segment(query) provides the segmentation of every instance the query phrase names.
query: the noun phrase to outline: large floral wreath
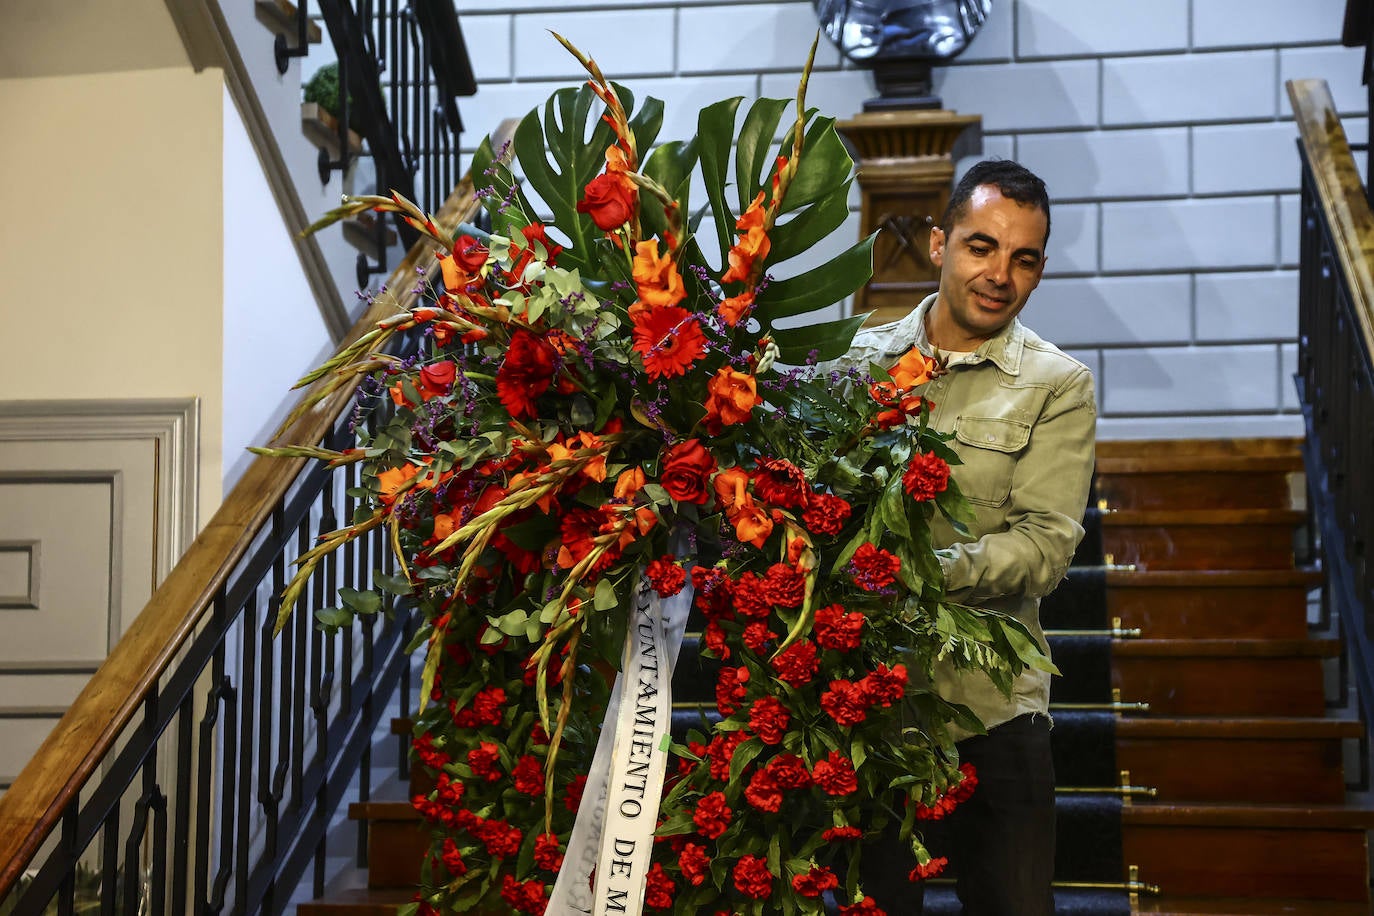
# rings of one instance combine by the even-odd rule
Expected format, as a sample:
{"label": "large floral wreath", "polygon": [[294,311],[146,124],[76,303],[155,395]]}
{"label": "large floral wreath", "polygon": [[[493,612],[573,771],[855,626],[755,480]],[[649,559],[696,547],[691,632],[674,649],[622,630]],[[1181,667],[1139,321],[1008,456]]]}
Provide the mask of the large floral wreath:
{"label": "large floral wreath", "polygon": [[[327,551],[377,526],[390,527],[402,574],[374,579],[387,598],[344,591],[344,606],[315,612],[330,629],[401,600],[419,605],[426,662],[413,750],[434,788],[413,800],[434,835],[415,906],[422,912],[545,912],[577,814],[637,595],[674,596],[690,583],[705,655],[719,659],[715,722],[674,742],[642,904],[657,912],[818,913],[831,893],[844,914],[881,913],[860,884],[863,839],[894,828],[915,854],[914,881],[941,870],[920,841],[917,820],[943,816],[975,783],[959,766],[947,726],[979,727],[968,712],[930,690],[936,660],[985,672],[1005,689],[1025,664],[1048,665],[1014,619],[946,602],[928,522],[939,510],[959,529],[970,513],[949,470],[958,459],[927,423],[930,407],[919,391],[941,367],[914,349],[889,369],[838,363],[863,316],[804,326],[793,320],[841,300],[869,278],[871,238],[817,268],[782,279],[787,264],[838,229],[847,217],[852,164],[830,120],[806,110],[804,73],[792,123],[774,148],[788,101],[759,99],[738,120],[739,98],[705,107],[694,140],[655,145],[664,109],[654,98],[641,105],[569,45],[592,76],[584,87],[561,90],[519,125],[510,154],[483,143],[472,169],[494,229],[448,231],[401,196],[350,198],[323,222],[369,209],[398,212],[439,246],[426,301],[398,313],[304,380],[321,392],[359,380],[359,410],[382,418],[351,450],[262,449],[360,465],[370,501],[357,518],[306,555],[281,607],[289,615],[301,585]],[[391,337],[407,330],[419,338],[413,356],[386,356]],[[687,199],[695,172],[707,201],[694,212]]]}

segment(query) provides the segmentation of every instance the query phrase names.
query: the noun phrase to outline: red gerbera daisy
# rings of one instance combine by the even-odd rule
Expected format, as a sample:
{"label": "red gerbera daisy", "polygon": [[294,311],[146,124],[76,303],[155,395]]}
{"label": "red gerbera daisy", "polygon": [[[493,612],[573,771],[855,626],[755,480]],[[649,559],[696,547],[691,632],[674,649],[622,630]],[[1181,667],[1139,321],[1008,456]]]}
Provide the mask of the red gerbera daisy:
{"label": "red gerbera daisy", "polygon": [[706,342],[695,315],[680,306],[660,306],[633,313],[633,349],[642,356],[648,376],[653,379],[683,375],[707,351]]}

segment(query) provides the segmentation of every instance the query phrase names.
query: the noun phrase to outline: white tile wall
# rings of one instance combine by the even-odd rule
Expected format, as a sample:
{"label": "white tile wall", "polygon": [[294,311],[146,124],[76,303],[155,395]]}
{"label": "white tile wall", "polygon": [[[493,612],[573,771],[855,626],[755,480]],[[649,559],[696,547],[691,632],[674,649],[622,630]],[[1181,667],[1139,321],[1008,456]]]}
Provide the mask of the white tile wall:
{"label": "white tile wall", "polygon": [[[934,86],[947,108],[983,115],[982,156],[1019,159],[1045,177],[1056,205],[1046,278],[1024,314],[1028,324],[1072,351],[1098,374],[1102,436],[1291,435],[1302,430],[1289,378],[1295,339],[1298,163],[1285,79],[1308,77],[1328,79],[1353,143],[1366,139],[1366,94],[1359,77],[1363,52],[1337,44],[1345,0],[1161,0],[1104,4],[1099,0],[997,0],[986,25],[960,59],[934,70]],[[699,107],[724,97],[790,96],[816,25],[810,0],[456,0],[481,86],[478,96],[461,101],[469,150],[502,117],[523,114],[555,89],[579,81],[578,67],[544,30],[558,28],[598,60],[609,76],[668,103],[662,141],[691,135]],[[826,114],[849,118],[876,92],[870,71],[849,63],[823,37],[808,99]],[[839,248],[810,251],[795,265],[821,263]],[[972,156],[957,163],[958,175],[977,159]]]}

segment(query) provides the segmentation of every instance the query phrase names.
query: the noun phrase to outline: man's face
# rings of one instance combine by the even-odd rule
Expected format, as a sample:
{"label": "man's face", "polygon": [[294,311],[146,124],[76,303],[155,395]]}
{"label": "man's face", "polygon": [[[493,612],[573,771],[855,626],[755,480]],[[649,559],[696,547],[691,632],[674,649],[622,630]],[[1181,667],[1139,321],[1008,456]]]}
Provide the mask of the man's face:
{"label": "man's face", "polygon": [[1022,309],[1041,278],[1045,263],[1044,245],[1047,227],[1047,216],[1040,208],[1005,198],[995,186],[981,185],[974,190],[963,213],[949,232],[935,227],[930,232],[930,259],[940,270],[939,296],[932,317],[931,336],[941,348],[949,350],[972,350],[981,342],[997,335]]}

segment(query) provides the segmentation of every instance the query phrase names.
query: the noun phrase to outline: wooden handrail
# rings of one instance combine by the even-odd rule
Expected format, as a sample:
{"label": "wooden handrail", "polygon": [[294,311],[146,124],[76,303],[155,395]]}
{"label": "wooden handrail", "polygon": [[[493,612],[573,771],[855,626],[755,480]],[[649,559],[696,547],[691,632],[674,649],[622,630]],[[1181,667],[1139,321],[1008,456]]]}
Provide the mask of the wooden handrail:
{"label": "wooden handrail", "polygon": [[[258,457],[250,466],[20,774],[0,800],[0,899],[7,895],[114,744],[122,731],[210,610],[212,601],[293,483],[305,460]],[[372,303],[339,347],[347,346],[400,306],[407,307],[415,300],[415,268],[433,257],[433,244],[421,239],[389,277],[388,286],[397,296]],[[316,444],[333,426],[353,401],[354,390],[346,387],[323,400],[271,444]],[[453,191],[436,217],[441,226],[451,227],[474,218],[479,208],[469,174]],[[504,121],[491,140],[497,148],[514,134],[515,120]]]}
{"label": "wooden handrail", "polygon": [[1301,142],[1311,169],[1320,204],[1332,233],[1333,244],[1342,272],[1347,277],[1352,306],[1367,352],[1374,355],[1374,219],[1362,180],[1327,83],[1318,79],[1289,80],[1286,85],[1296,120]]}

